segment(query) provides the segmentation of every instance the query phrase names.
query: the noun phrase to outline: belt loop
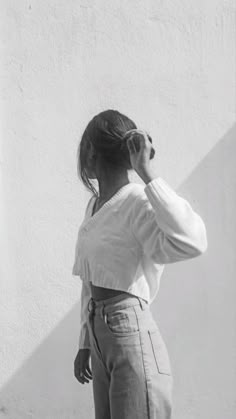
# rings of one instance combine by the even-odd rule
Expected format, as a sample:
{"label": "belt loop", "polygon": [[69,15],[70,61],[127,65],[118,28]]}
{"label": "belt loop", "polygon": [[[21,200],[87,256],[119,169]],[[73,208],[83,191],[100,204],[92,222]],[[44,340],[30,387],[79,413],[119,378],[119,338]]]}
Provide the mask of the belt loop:
{"label": "belt loop", "polygon": [[101,310],[101,314],[102,320],[103,318],[106,324],[107,322],[107,313],[105,313],[105,305],[104,302]]}
{"label": "belt loop", "polygon": [[142,310],[145,310],[147,304],[146,301],[145,302],[142,298],[138,297],[139,302]]}
{"label": "belt loop", "polygon": [[103,302],[100,312],[102,320],[104,316],[104,304]]}
{"label": "belt loop", "polygon": [[[95,306],[95,302],[92,297],[89,299],[89,301],[87,307],[89,312],[93,311],[94,313]],[[91,306],[91,311],[90,308],[90,304]]]}

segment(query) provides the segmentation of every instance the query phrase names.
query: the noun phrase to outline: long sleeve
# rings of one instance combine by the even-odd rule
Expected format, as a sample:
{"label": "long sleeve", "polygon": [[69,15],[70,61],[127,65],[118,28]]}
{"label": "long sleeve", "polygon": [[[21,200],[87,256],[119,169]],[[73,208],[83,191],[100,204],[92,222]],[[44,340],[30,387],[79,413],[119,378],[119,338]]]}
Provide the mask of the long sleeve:
{"label": "long sleeve", "polygon": [[79,349],[87,348],[90,349],[91,345],[90,346],[89,334],[87,325],[88,307],[88,303],[91,296],[91,291],[89,285],[89,284],[84,281],[82,281],[81,296],[81,300],[80,321],[80,327],[79,345]]}
{"label": "long sleeve", "polygon": [[139,244],[143,247],[143,251],[147,254],[157,263],[166,264],[196,257],[205,252],[207,248],[207,237],[205,225],[201,217],[192,208],[188,201],[178,195],[161,177],[157,177],[148,183],[144,188],[145,193],[135,201],[132,217],[131,229],[134,235]]}

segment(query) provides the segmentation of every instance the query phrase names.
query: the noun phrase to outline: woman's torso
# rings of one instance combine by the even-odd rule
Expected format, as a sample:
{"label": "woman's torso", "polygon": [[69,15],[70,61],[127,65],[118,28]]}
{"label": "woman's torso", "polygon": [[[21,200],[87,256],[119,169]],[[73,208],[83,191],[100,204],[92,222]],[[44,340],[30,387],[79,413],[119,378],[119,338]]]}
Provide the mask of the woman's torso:
{"label": "woman's torso", "polygon": [[[93,299],[98,301],[99,300],[108,299],[106,298],[111,298],[120,294],[125,293],[130,294],[126,292],[120,290],[116,290],[109,288],[101,287],[93,285],[91,281],[88,283],[90,284],[91,292]],[[93,207],[92,212],[92,216],[103,206],[101,205],[97,205],[97,200],[96,200]]]}
{"label": "woman's torso", "polygon": [[96,286],[93,285],[91,281],[88,283],[90,283],[91,293],[94,300],[101,300],[109,298],[111,298],[120,294],[125,293],[130,294],[124,291],[111,289],[112,288],[107,288]]}

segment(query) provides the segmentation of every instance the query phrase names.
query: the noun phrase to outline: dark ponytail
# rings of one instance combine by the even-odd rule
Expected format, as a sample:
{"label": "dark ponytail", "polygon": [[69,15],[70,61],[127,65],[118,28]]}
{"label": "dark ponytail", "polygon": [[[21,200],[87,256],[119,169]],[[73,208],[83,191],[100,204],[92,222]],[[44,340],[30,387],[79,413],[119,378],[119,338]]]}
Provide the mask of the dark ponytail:
{"label": "dark ponytail", "polygon": [[[79,177],[87,188],[94,194],[97,195],[97,192],[87,175],[86,170],[86,155],[89,143],[92,143],[95,153],[100,156],[104,168],[111,169],[124,168],[128,170],[133,169],[130,161],[129,152],[126,142],[127,139],[122,139],[127,131],[137,128],[136,124],[128,117],[115,110],[106,110],[94,116],[87,126],[82,136],[77,153],[77,172]],[[150,141],[152,142],[151,137],[148,136]]]}

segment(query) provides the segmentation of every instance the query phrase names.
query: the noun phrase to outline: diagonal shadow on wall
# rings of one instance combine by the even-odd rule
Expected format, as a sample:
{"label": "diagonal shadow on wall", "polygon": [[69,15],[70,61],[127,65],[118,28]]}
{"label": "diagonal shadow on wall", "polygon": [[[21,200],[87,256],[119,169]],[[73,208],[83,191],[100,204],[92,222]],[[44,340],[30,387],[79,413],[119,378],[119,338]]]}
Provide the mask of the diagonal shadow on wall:
{"label": "diagonal shadow on wall", "polygon": [[235,255],[236,231],[236,126],[235,124],[188,177],[178,190],[179,194],[189,200],[192,206],[202,217],[206,225],[208,238],[208,248],[206,253],[197,258],[179,263],[167,265],[163,274],[159,295],[155,301],[152,309],[155,319],[159,321],[162,334],[166,341],[172,364],[175,379],[174,402],[174,419],[192,418],[211,419],[232,419],[236,414],[236,400],[235,396],[236,380],[236,335],[235,331],[236,311],[235,301],[236,289],[236,259]]}
{"label": "diagonal shadow on wall", "polygon": [[92,388],[91,384],[80,384],[73,375],[74,361],[77,352],[79,328],[80,310],[80,303],[77,303],[68,314],[58,325],[47,338],[43,341],[26,361],[20,367],[5,386],[0,390],[0,418],[19,419],[68,419],[73,418],[86,419],[94,417],[94,412],[92,396]]}
{"label": "diagonal shadow on wall", "polygon": [[[201,257],[183,262],[167,265],[163,274],[160,291],[151,307],[153,313],[168,347],[174,376],[174,419],[232,419],[235,413],[236,361],[235,356],[236,344],[235,327],[236,311],[235,304],[236,286],[235,275],[236,191],[236,126],[234,126],[205,158],[191,174],[177,192],[188,200],[205,221],[208,235],[208,251]],[[20,367],[1,391],[0,402],[0,418],[23,419],[31,418],[38,419],[71,419],[76,418],[85,419],[94,417],[92,383],[83,385],[79,384],[73,376],[73,362],[76,355],[79,329],[80,304],[76,304],[50,335]]]}

